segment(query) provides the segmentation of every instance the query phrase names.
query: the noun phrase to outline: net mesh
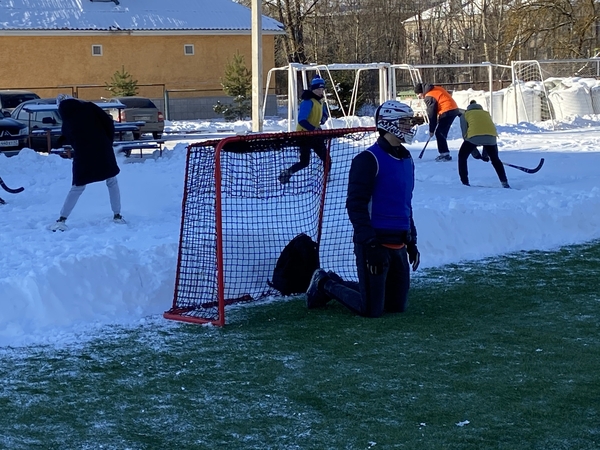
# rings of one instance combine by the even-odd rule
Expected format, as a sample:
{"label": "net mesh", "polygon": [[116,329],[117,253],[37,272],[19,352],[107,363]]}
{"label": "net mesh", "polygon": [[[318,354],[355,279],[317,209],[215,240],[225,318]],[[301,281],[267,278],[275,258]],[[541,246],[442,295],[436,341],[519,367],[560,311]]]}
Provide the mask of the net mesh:
{"label": "net mesh", "polygon": [[[354,128],[301,133],[261,134],[235,137],[191,145],[188,151],[176,284],[172,308],[164,314],[166,318],[194,322],[208,322],[224,325],[225,304],[257,300],[270,295],[280,295],[268,284],[282,249],[298,234],[304,233],[319,243],[320,267],[336,270],[343,278],[356,279],[352,240],[352,228],[345,210],[348,171],[353,157],[376,141],[376,134],[372,128]],[[289,184],[280,184],[280,172],[299,161],[299,146],[309,138],[322,137],[328,146],[331,163],[330,173],[326,174],[322,163],[312,150],[309,166],[292,175]]]}

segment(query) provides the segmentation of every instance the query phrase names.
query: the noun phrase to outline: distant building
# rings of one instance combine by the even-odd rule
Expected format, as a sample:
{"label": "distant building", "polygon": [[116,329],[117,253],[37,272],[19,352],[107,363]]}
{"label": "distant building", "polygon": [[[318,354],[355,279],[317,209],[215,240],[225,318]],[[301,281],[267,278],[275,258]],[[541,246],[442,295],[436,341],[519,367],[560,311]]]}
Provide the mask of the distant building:
{"label": "distant building", "polygon": [[403,23],[407,38],[407,63],[412,64],[440,63],[447,64],[477,62],[472,60],[472,52],[474,48],[474,38],[480,39],[476,34],[481,25],[481,0],[446,0],[433,5],[419,14],[406,19]]}
{"label": "distant building", "polygon": [[[227,64],[237,51],[244,56],[247,67],[251,69],[251,10],[230,0],[52,0],[12,0],[0,2],[0,58],[2,62],[0,89],[17,88],[33,90],[42,97],[54,96],[60,92],[72,93],[80,98],[95,99],[112,95],[102,87],[110,81],[115,72],[125,69],[140,86],[140,95],[157,99],[160,105],[167,91],[172,119],[189,119],[215,117],[211,107],[218,100],[226,100],[220,82]],[[282,24],[263,15],[263,78],[274,65],[275,35],[284,34]]]}

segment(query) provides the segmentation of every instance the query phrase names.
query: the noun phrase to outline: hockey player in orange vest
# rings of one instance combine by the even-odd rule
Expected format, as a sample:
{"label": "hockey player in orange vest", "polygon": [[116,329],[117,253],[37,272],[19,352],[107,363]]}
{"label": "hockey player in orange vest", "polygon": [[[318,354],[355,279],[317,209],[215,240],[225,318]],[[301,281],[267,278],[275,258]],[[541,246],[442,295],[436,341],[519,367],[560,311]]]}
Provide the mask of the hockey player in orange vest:
{"label": "hockey player in orange vest", "polygon": [[430,138],[435,134],[439,155],[435,161],[450,161],[452,160],[447,143],[447,137],[451,126],[455,118],[461,114],[456,103],[451,96],[450,93],[440,86],[425,83],[419,83],[413,88],[419,99],[424,99],[429,120]]}

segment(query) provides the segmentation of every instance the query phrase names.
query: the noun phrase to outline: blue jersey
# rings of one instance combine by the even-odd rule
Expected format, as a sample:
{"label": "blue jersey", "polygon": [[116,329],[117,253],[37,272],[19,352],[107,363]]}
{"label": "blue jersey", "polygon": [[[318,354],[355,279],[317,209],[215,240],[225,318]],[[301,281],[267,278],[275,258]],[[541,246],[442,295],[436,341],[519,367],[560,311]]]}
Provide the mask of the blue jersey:
{"label": "blue jersey", "polygon": [[383,150],[379,145],[375,144],[368,149],[377,159],[378,168],[371,200],[371,223],[374,229],[386,233],[410,230],[411,205],[413,189],[414,189],[413,162],[411,158],[398,159]]}
{"label": "blue jersey", "polygon": [[346,204],[348,215],[354,229],[353,241],[362,245],[376,238],[381,244],[405,244],[409,238],[416,244],[417,233],[412,216],[412,194],[414,186],[414,164],[409,152],[402,146],[392,147],[383,137],[379,137],[376,144],[361,152],[353,158],[349,174]]}

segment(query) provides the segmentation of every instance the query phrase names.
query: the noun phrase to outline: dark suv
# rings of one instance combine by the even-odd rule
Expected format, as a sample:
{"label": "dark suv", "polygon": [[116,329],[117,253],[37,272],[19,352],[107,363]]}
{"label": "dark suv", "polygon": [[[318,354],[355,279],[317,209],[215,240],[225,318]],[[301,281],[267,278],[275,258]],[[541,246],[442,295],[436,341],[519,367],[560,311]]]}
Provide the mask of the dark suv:
{"label": "dark suv", "polygon": [[0,153],[5,151],[14,150],[18,150],[28,145],[27,142],[28,131],[27,126],[11,118],[5,117],[0,117]]}
{"label": "dark suv", "polygon": [[0,108],[4,117],[8,117],[12,111],[20,104],[26,101],[30,100],[39,99],[40,97],[33,92],[22,90],[0,90]]}
{"label": "dark suv", "polygon": [[139,132],[134,132],[134,138],[139,139],[141,134],[146,133],[152,133],[154,139],[161,139],[164,128],[164,118],[163,114],[149,98],[133,96],[127,97],[118,97],[112,98],[108,101],[115,102],[119,102],[125,105],[125,109],[119,110],[108,110],[116,122],[135,122],[142,121],[146,123],[141,127]]}

